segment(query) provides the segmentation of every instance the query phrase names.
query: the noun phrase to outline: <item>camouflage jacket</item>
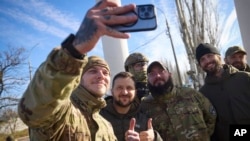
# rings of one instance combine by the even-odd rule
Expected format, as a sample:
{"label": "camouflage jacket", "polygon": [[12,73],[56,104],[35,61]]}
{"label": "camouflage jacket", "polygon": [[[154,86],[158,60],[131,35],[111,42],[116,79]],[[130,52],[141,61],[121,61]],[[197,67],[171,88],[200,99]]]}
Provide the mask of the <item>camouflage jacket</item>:
{"label": "camouflage jacket", "polygon": [[33,79],[24,94],[18,106],[19,115],[23,122],[29,126],[30,132],[30,141],[37,141],[89,141],[100,140],[105,141],[116,140],[111,124],[99,115],[100,108],[104,107],[106,103],[103,99],[95,99],[92,95],[79,85],[82,70],[85,65],[87,59],[79,60],[72,57],[60,49],[54,49],[50,54],[47,59],[37,70]]}
{"label": "camouflage jacket", "polygon": [[159,132],[164,141],[206,141],[210,140],[210,136],[214,130],[215,121],[216,117],[216,113],[212,105],[207,98],[206,98],[199,92],[189,88],[174,88],[171,92],[161,96],[153,98],[152,95],[150,95],[142,101],[141,106],[143,110],[153,118],[153,128]]}

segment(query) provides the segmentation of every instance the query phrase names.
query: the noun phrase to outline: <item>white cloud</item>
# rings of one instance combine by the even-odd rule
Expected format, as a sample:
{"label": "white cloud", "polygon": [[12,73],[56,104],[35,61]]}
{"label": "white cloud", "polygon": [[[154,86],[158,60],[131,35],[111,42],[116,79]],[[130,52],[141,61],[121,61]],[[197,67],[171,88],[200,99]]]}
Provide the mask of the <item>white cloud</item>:
{"label": "white cloud", "polygon": [[[4,11],[9,11],[4,13],[7,14],[19,20],[25,22],[25,20],[27,24],[31,24],[34,28],[40,31],[45,31],[45,30],[42,29],[50,29],[50,31],[46,30],[47,33],[49,33],[58,37],[64,38],[68,33],[65,31],[71,30],[76,31],[79,26],[80,22],[79,21],[76,17],[74,17],[72,13],[66,12],[68,13],[59,10],[50,4],[47,3],[43,1],[32,0],[28,1],[18,0],[20,1],[13,0],[9,0],[8,3],[11,3],[13,7],[9,7],[9,8],[5,7]],[[14,9],[19,9],[17,10],[12,10]],[[63,28],[67,28],[68,29],[63,29]]]}
{"label": "white cloud", "polygon": [[39,31],[45,32],[61,38],[64,38],[68,33],[56,27],[49,25],[45,22],[38,19],[27,14],[22,12],[23,11],[11,9],[2,9],[0,12],[12,17],[13,18],[24,23],[28,24],[34,28],[35,29]]}

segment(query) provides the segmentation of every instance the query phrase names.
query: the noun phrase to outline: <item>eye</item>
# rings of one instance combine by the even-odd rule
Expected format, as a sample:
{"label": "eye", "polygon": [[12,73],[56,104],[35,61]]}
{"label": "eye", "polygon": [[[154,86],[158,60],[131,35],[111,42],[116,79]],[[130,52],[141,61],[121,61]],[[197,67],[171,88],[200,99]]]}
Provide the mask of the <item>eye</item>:
{"label": "eye", "polygon": [[88,73],[94,74],[97,73],[97,70],[95,69],[90,69],[89,68]]}
{"label": "eye", "polygon": [[135,88],[131,86],[130,86],[126,88],[128,89],[126,90],[130,91],[135,90]]}
{"label": "eye", "polygon": [[122,86],[118,86],[117,85],[116,90],[120,91],[124,89],[123,88]]}

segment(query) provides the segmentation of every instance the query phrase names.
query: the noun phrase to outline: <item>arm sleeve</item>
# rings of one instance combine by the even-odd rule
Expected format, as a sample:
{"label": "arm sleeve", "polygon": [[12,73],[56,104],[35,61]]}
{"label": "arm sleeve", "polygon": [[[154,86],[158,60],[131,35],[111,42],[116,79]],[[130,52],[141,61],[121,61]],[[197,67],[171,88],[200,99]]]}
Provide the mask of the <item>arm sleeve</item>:
{"label": "arm sleeve", "polygon": [[202,110],[204,119],[208,129],[209,135],[212,135],[214,131],[216,120],[217,115],[214,107],[211,103],[202,93],[198,92],[197,92],[196,96],[199,102],[199,104]]}
{"label": "arm sleeve", "polygon": [[85,58],[82,60],[76,59],[69,55],[64,51],[60,48],[55,48],[49,55],[46,61],[40,65],[35,74],[32,80],[29,84],[20,101],[18,107],[18,112],[20,117],[28,126],[33,127],[37,127],[48,126],[52,123],[58,121],[62,116],[64,111],[66,111],[69,106],[69,97],[73,90],[79,85],[82,69],[85,64],[86,66],[87,59]]}

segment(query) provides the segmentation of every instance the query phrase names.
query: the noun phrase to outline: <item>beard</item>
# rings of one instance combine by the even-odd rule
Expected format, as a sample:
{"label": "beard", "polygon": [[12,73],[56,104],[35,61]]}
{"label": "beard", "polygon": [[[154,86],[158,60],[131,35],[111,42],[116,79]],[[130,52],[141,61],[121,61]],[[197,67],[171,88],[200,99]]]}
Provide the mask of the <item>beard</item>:
{"label": "beard", "polygon": [[148,84],[149,91],[150,91],[152,96],[155,97],[157,97],[165,94],[172,91],[172,90],[174,86],[172,76],[170,76],[168,81],[166,82],[162,85],[155,86],[149,83]]}
{"label": "beard", "polygon": [[[207,74],[208,76],[212,76],[216,75],[216,74],[221,68],[222,67],[220,62],[218,61],[220,60],[214,60],[210,62],[205,65],[204,70]],[[212,68],[207,67],[211,64],[214,64],[214,67]]]}
{"label": "beard", "polygon": [[246,65],[242,62],[237,61],[237,62],[232,63],[233,66],[241,71],[244,71],[246,67]]}
{"label": "beard", "polygon": [[128,103],[124,103],[119,99],[121,98],[116,99],[114,98],[113,100],[116,105],[122,107],[127,107],[131,105],[132,102],[133,104],[133,101],[129,101]]}

